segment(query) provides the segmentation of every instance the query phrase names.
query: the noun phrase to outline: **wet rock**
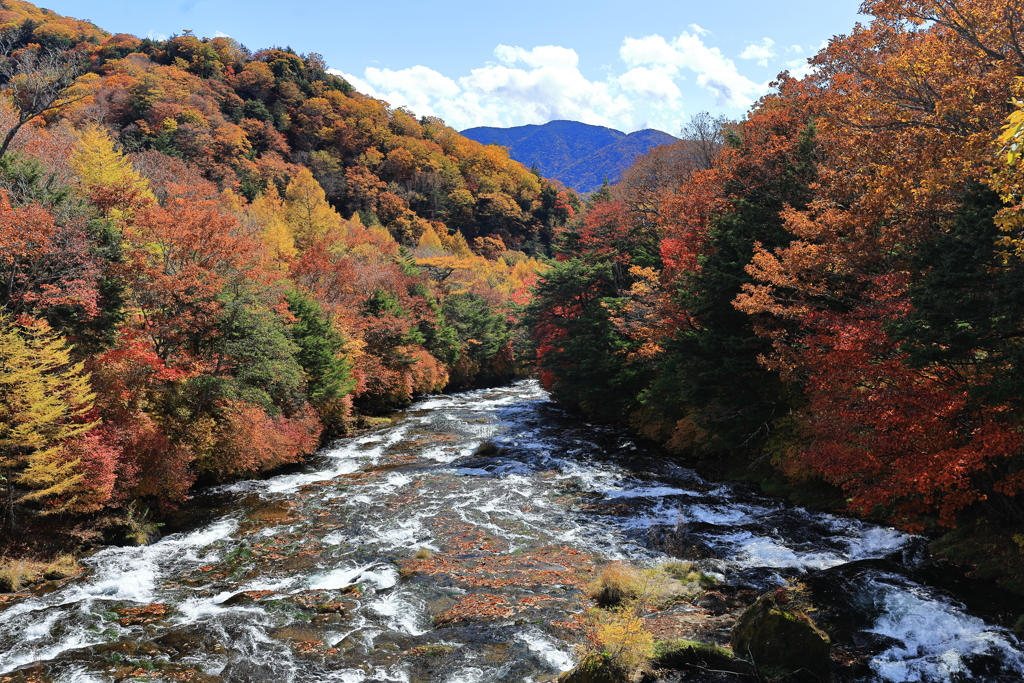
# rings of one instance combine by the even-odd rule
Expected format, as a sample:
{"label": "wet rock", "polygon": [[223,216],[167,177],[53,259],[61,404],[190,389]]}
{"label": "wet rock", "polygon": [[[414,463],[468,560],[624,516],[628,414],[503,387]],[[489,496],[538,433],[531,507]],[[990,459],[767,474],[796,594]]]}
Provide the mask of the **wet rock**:
{"label": "wet rock", "polygon": [[499,455],[501,452],[502,448],[492,441],[488,440],[480,444],[474,451],[473,455],[479,457],[491,457]]}
{"label": "wet rock", "polygon": [[732,609],[731,603],[728,597],[717,591],[709,591],[695,601],[695,605],[703,608],[716,615],[725,613]]}
{"label": "wet rock", "polygon": [[904,644],[898,639],[882,634],[863,631],[852,633],[851,639],[856,646],[864,648],[874,653],[879,653],[894,647],[903,647]]}
{"label": "wet rock", "polygon": [[757,594],[749,590],[725,585],[713,590],[708,591],[693,601],[693,604],[704,609],[713,614],[720,615],[749,606],[757,600]]}
{"label": "wet rock", "polygon": [[608,658],[600,654],[591,654],[586,657],[575,667],[559,676],[558,683],[624,683],[626,677],[612,664]]}
{"label": "wet rock", "polygon": [[295,510],[301,506],[296,501],[281,501],[270,505],[266,505],[250,513],[250,518],[255,521],[262,522],[281,523],[295,520]]}
{"label": "wet rock", "polygon": [[275,683],[281,680],[281,667],[275,663],[253,661],[249,659],[241,659],[229,663],[220,675],[223,680],[235,683]]}
{"label": "wet rock", "polygon": [[263,590],[259,591],[244,591],[233,595],[221,603],[222,606],[231,606],[259,602],[274,596],[279,595],[274,591]]}
{"label": "wet rock", "polygon": [[813,621],[806,613],[788,605],[786,588],[763,595],[745,611],[732,630],[731,645],[736,655],[749,659],[760,669],[770,668],[788,672],[791,680],[832,681],[830,655],[831,643],[828,635],[817,627]]}
{"label": "wet rock", "polygon": [[709,644],[685,640],[661,641],[655,645],[655,657],[652,663],[658,669],[681,669],[695,667],[750,676],[757,674],[754,667],[748,662],[735,658],[728,649]]}
{"label": "wet rock", "polygon": [[197,634],[186,631],[173,631],[157,638],[153,642],[166,654],[171,654],[179,656],[197,651],[204,646],[201,638]]}

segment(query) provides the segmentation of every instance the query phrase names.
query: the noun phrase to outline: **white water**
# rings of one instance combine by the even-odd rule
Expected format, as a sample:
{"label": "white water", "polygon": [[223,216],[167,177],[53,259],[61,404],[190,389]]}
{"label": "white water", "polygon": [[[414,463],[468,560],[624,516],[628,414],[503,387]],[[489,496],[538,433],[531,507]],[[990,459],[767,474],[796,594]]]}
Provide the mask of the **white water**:
{"label": "white water", "polygon": [[[409,681],[409,664],[379,664],[375,658],[393,640],[399,650],[424,642],[453,642],[448,631],[435,633],[427,600],[437,589],[403,582],[392,559],[425,550],[441,553],[443,542],[436,534],[437,519],[449,518],[493,536],[511,553],[544,539],[608,557],[654,563],[666,558],[649,544],[649,533],[669,528],[688,532],[718,556],[704,567],[726,579],[756,570],[778,581],[857,560],[885,557],[910,545],[912,537],[892,529],[786,507],[778,501],[727,485],[708,483],[691,472],[666,467],[666,479],[634,474],[623,464],[640,450],[613,430],[577,423],[552,407],[536,383],[525,382],[510,388],[423,399],[397,425],[326,448],[306,471],[217,488],[217,494],[301,503],[304,518],[345,513],[341,527],[321,530],[309,520],[253,529],[236,513],[187,534],[173,535],[145,548],[108,548],[85,560],[89,575],[46,595],[22,599],[0,612],[0,674],[33,662],[57,660],[99,644],[154,638],[153,627],[123,626],[110,614],[111,607],[167,603],[174,612],[159,629],[199,630],[225,646],[217,654],[190,654],[206,672],[231,680],[255,680],[272,670],[277,681]],[[953,599],[901,576],[868,575],[865,584],[877,612],[868,630],[899,641],[870,661],[878,681],[897,682],[986,681],[985,674],[972,675],[971,664],[985,658],[999,662],[999,681],[1024,680],[1024,657],[1014,635],[965,612]],[[295,654],[274,629],[305,626],[294,611],[274,611],[259,603],[224,604],[243,591],[273,591],[287,598],[311,591],[338,592],[355,584],[363,588],[352,615],[324,635],[325,646],[346,650],[346,665],[322,666]],[[451,683],[532,679],[566,670],[573,665],[571,647],[540,626],[528,626],[509,639],[518,649],[517,662],[487,663],[484,645],[465,644],[465,661],[436,680]],[[245,578],[212,579],[191,589],[174,583],[177,577],[223,561],[232,550],[294,536],[299,549],[314,541],[322,548],[310,568]],[[337,478],[370,470],[413,451],[419,464],[336,487]],[[56,669],[61,683],[90,683],[106,679],[96,670],[70,660]],[[411,439],[431,430],[453,436],[409,450]],[[501,449],[496,457],[476,458],[473,451],[488,438]],[[453,586],[445,590],[455,598],[465,591]]]}

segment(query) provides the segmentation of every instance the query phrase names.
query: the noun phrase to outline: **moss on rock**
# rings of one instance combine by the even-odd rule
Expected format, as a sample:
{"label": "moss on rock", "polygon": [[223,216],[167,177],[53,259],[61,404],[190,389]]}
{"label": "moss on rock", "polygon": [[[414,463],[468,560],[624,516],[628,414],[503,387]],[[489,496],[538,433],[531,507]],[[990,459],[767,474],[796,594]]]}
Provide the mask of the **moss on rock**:
{"label": "moss on rock", "polygon": [[628,678],[608,657],[598,653],[588,654],[576,667],[558,677],[558,683],[622,683]]}
{"label": "moss on rock", "polygon": [[780,590],[763,595],[743,613],[731,632],[731,645],[735,655],[751,660],[758,668],[784,672],[794,679],[805,679],[829,682],[832,678],[830,659],[830,637],[818,627],[806,612],[794,609],[789,603],[787,589]]}

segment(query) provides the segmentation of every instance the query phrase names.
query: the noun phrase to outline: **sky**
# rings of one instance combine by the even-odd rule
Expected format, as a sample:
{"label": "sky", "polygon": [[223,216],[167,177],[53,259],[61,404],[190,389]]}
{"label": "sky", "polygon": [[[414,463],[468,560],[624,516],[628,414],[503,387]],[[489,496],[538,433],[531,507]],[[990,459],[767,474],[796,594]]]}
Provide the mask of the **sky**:
{"label": "sky", "polygon": [[507,127],[567,118],[630,132],[653,127],[676,135],[690,117],[704,110],[738,120],[780,72],[807,73],[807,62],[832,36],[849,33],[857,21],[868,21],[857,12],[861,0],[633,0],[626,2],[559,0],[434,0],[343,1],[309,0],[287,4],[277,0],[172,0],[158,3],[134,0],[41,0],[36,3],[62,14],[90,20],[107,31],[162,38],[190,30],[202,38],[226,34],[251,49],[288,45],[299,53],[320,52],[330,67],[364,93],[424,115],[439,116],[456,129],[483,126]]}

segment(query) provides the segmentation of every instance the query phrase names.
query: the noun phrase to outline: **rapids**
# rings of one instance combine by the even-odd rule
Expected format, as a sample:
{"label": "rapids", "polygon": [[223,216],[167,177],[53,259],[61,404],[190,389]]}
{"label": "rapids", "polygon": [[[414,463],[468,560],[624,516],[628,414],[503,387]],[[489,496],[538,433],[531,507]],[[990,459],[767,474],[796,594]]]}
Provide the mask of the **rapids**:
{"label": "rapids", "polygon": [[[618,430],[582,423],[558,409],[534,381],[523,381],[509,387],[425,398],[374,433],[337,441],[299,471],[202,491],[190,507],[204,519],[147,547],[109,547],[85,557],[86,574],[0,604],[0,681],[54,681],[65,683],[123,680],[461,683],[550,680],[574,665],[581,592],[599,562],[617,558],[650,565],[683,556],[723,582],[714,595],[737,611],[763,591],[792,579],[804,580],[822,600],[822,613],[845,630],[839,640],[861,651],[863,681],[1024,681],[1024,647],[991,610],[977,610],[933,583],[921,539],[887,528],[798,508],[739,484],[710,482],[643,449]],[[728,622],[703,634],[712,641],[728,643]]]}

